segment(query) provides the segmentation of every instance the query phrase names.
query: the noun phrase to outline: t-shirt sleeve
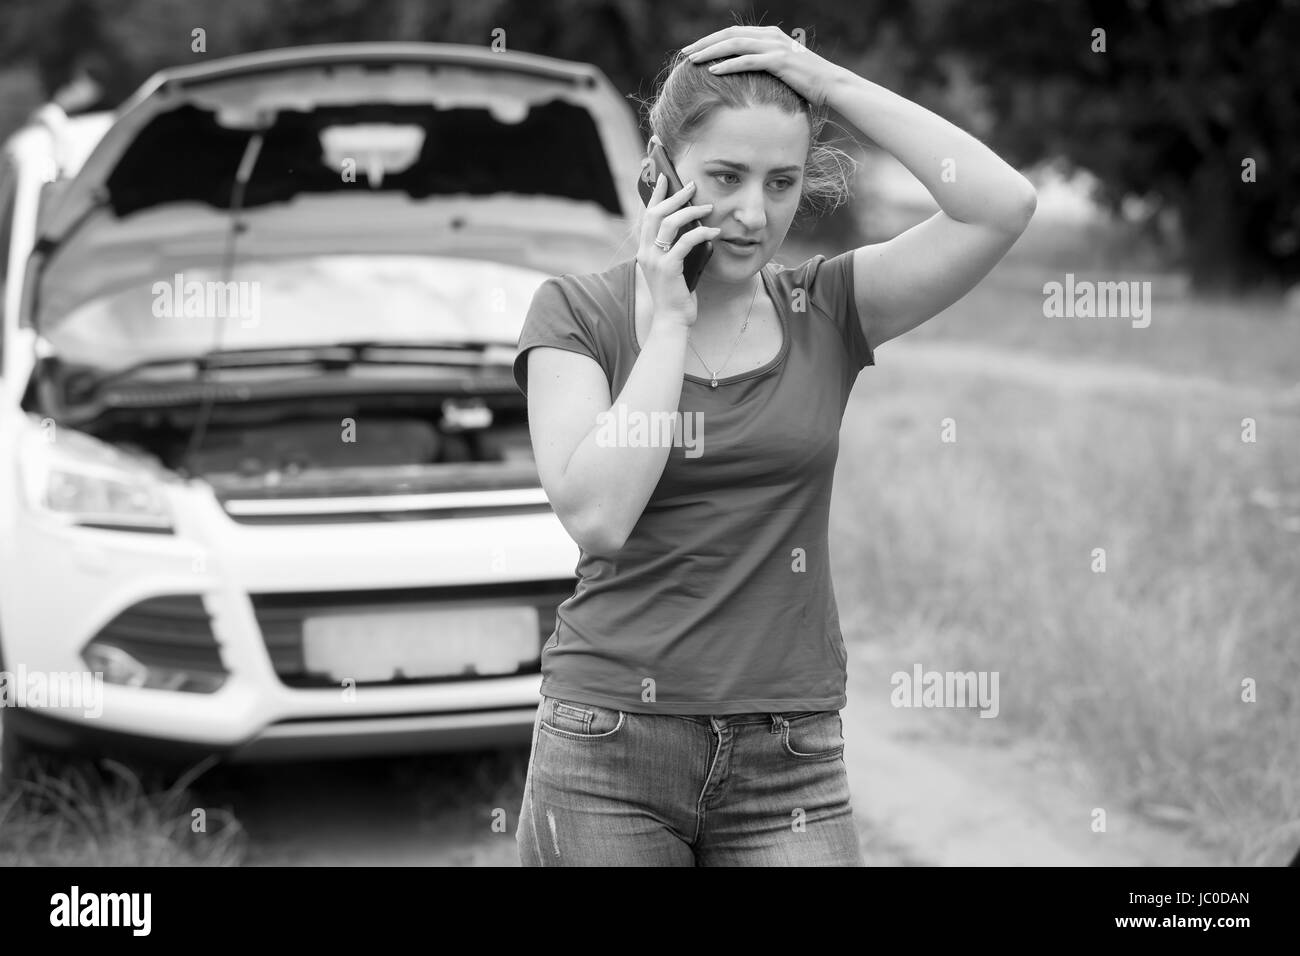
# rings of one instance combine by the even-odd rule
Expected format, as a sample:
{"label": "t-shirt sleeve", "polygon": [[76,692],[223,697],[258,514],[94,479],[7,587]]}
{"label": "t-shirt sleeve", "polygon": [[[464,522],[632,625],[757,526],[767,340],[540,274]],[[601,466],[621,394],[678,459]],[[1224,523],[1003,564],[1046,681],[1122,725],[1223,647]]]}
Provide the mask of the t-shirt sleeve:
{"label": "t-shirt sleeve", "polygon": [[527,351],[535,346],[549,346],[585,355],[600,363],[600,358],[596,339],[587,323],[578,311],[573,309],[556,277],[552,277],[545,280],[535,292],[524,320],[513,365],[514,379],[521,392],[527,396]]}
{"label": "t-shirt sleeve", "polygon": [[855,372],[869,365],[874,365],[874,354],[865,337],[856,303],[853,264],[855,252],[851,249],[831,258],[819,255],[810,260],[807,277],[810,302],[834,324],[843,339]]}

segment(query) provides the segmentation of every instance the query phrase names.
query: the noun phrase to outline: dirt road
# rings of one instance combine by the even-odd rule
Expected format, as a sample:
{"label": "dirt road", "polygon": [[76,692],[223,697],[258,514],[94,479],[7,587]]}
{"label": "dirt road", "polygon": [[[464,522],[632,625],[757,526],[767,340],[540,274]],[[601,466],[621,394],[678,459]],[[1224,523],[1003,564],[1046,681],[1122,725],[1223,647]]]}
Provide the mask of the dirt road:
{"label": "dirt road", "polygon": [[[1227,863],[1190,845],[1184,834],[1147,823],[1108,801],[1077,766],[1028,744],[994,737],[963,743],[947,737],[935,715],[894,708],[885,703],[890,669],[867,648],[857,646],[850,656],[849,704],[845,709],[846,760],[867,863],[874,866],[941,865],[1183,866]],[[518,866],[514,834],[527,754],[519,751],[223,770],[199,788],[203,801],[232,811],[247,832],[248,865],[357,865]],[[1099,805],[1107,809],[1107,832],[1092,832],[1092,810]]]}

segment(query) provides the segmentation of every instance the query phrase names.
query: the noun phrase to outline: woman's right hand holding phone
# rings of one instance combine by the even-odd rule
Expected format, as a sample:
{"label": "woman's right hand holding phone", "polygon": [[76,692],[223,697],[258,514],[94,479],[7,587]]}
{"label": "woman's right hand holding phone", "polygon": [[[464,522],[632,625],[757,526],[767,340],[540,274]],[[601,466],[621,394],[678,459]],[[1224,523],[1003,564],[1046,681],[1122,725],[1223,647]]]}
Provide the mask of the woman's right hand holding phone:
{"label": "woman's right hand holding phone", "polygon": [[[722,231],[717,227],[697,226],[673,241],[681,228],[692,221],[702,218],[712,210],[712,204],[684,205],[695,192],[695,183],[688,183],[678,192],[664,199],[668,186],[667,177],[660,173],[650,199],[643,220],[637,259],[645,275],[654,303],[653,322],[679,322],[687,328],[694,324],[697,314],[696,295],[687,288],[683,273],[683,261],[696,245],[716,237]],[[673,245],[666,251],[654,244],[657,238]]]}

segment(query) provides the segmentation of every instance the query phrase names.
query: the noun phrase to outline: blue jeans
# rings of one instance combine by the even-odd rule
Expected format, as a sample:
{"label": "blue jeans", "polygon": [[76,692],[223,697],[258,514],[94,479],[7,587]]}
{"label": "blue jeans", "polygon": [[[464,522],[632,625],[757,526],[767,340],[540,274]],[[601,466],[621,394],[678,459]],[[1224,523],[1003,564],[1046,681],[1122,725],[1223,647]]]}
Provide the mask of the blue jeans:
{"label": "blue jeans", "polygon": [[523,866],[606,865],[682,866],[863,865],[843,760],[842,724],[839,711],[688,716],[634,713],[544,696],[537,716],[516,837]]}

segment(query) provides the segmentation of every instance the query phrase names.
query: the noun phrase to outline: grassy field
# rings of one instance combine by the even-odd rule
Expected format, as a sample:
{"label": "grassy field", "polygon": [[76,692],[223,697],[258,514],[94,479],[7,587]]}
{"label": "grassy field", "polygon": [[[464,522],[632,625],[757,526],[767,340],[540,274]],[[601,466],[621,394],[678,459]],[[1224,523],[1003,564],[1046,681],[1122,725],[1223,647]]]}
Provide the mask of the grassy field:
{"label": "grassy field", "polygon": [[[1131,228],[1112,221],[1067,225],[1040,214],[1006,257],[980,285],[949,310],[906,335],[909,342],[954,342],[1015,349],[1066,360],[1087,360],[1136,365],[1176,375],[1214,378],[1225,382],[1293,388],[1300,386],[1300,303],[1289,306],[1277,292],[1232,296],[1194,294],[1187,274],[1163,265],[1161,254]],[[1064,283],[1067,272],[1078,280],[1149,282],[1153,302],[1149,327],[1137,328],[1124,318],[1045,318],[1043,286],[1050,281]],[[932,214],[931,208],[887,206],[860,213],[863,223],[855,232],[873,242],[897,233]],[[840,251],[841,239],[821,241],[804,234],[788,239],[778,260],[791,265],[819,252],[830,255]]]}
{"label": "grassy field", "polygon": [[[1012,256],[983,287],[897,345],[898,365],[885,344],[857,384],[843,428],[831,535],[841,616],[847,640],[884,642],[904,668],[1000,672],[1001,724],[1016,733],[1039,735],[1086,762],[1104,784],[1108,799],[1182,826],[1246,864],[1277,860],[1281,845],[1300,846],[1300,586],[1300,405],[1285,394],[1300,378],[1300,320],[1269,302],[1207,302],[1182,292],[1158,299],[1150,328],[1136,330],[1120,319],[1044,319],[1042,282],[1067,270],[1036,263],[1032,253]],[[909,361],[905,346],[945,342],[1000,346],[1034,358],[1046,374],[1027,379],[1002,373],[995,358],[957,373]],[[1125,388],[1122,373],[1093,388],[1056,388],[1078,360],[1173,373],[1166,388]],[[935,711],[946,732],[982,732],[965,712]],[[1250,390],[1183,388],[1182,376],[1249,384]],[[1256,418],[1257,442],[1243,442],[1241,419]],[[954,419],[957,441],[941,442],[941,421]],[[1095,548],[1105,548],[1105,573],[1093,571]],[[1243,702],[1243,681],[1255,681],[1256,702]],[[1125,278],[1102,268],[1094,278]]]}

